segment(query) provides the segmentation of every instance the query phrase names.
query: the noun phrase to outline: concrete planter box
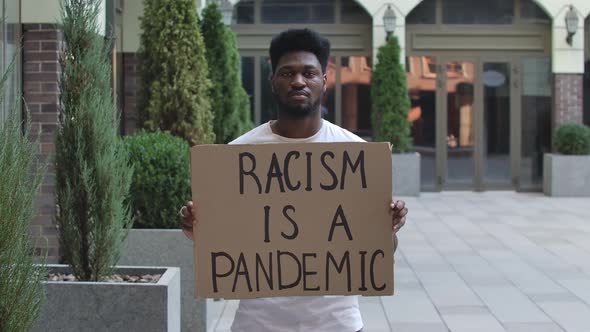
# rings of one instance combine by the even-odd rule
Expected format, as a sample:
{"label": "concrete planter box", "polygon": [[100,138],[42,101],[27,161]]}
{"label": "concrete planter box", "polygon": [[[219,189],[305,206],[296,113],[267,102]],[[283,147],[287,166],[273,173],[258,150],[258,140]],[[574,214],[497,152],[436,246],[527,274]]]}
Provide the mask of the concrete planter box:
{"label": "concrete planter box", "polygon": [[414,153],[394,154],[392,155],[393,171],[393,193],[394,197],[403,196],[419,196],[420,192],[420,153]]}
{"label": "concrete planter box", "polygon": [[[158,283],[152,284],[101,282],[85,282],[47,281],[43,283],[46,294],[46,300],[36,321],[31,331],[36,332],[103,331],[152,332],[175,332],[180,331],[180,272],[178,268],[158,267],[131,267],[119,266],[114,272],[134,275],[163,274]],[[66,265],[47,265],[49,272],[70,273],[70,268]]]}
{"label": "concrete planter box", "polygon": [[546,196],[565,197],[590,197],[590,156],[585,156],[550,154],[544,154],[543,190]]}
{"label": "concrete planter box", "polygon": [[180,268],[181,280],[181,331],[186,332],[207,332],[207,322],[206,299],[194,299],[194,269],[193,242],[186,238],[181,230],[149,229],[131,229],[121,251],[120,264],[131,265],[175,266]]}

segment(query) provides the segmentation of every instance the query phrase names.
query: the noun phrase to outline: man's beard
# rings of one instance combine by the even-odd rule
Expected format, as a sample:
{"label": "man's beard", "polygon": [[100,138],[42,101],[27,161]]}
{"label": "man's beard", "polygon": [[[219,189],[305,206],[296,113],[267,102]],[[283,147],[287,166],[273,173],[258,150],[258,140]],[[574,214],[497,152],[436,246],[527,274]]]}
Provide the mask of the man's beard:
{"label": "man's beard", "polygon": [[320,111],[320,108],[322,97],[321,95],[313,104],[308,103],[303,105],[295,106],[291,106],[287,104],[282,102],[279,96],[275,93],[273,93],[273,96],[278,109],[278,113],[292,119],[302,119],[310,116]]}

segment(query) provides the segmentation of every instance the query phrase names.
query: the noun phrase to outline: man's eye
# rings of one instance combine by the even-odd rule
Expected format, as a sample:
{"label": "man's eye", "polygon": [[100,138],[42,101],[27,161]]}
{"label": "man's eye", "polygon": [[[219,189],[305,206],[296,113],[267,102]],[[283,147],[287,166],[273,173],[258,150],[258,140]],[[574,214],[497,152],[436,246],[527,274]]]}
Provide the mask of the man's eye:
{"label": "man's eye", "polygon": [[314,72],[305,72],[304,75],[306,77],[311,78],[316,76],[316,73]]}
{"label": "man's eye", "polygon": [[290,77],[291,75],[291,73],[289,72],[280,72],[279,75],[281,77]]}

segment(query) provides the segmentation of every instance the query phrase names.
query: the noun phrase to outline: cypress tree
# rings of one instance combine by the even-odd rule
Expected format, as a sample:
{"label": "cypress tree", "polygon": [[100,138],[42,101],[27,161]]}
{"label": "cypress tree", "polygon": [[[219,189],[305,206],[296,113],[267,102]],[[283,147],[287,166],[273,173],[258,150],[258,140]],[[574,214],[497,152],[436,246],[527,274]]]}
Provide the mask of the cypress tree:
{"label": "cypress tree", "polygon": [[412,147],[410,133],[410,124],[407,118],[410,107],[406,78],[404,69],[400,63],[400,47],[396,36],[391,36],[384,45],[379,48],[377,56],[377,63],[373,72],[371,92],[372,104],[372,125],[374,133],[374,140],[379,141],[386,141],[391,143],[393,151],[399,153],[408,152]]}
{"label": "cypress tree", "polygon": [[[34,200],[41,182],[43,169],[36,160],[37,143],[29,141],[30,129],[30,123],[27,119],[22,133],[23,124],[19,119],[19,110],[18,105],[11,105],[12,109],[7,118],[5,123],[0,123],[0,331],[21,332],[28,331],[38,314],[44,298],[41,282],[46,276],[45,269],[39,265],[35,265],[31,246],[29,242],[29,228],[34,206]],[[0,106],[4,99],[3,95],[5,82],[14,68],[12,64],[0,82]]]}
{"label": "cypress tree", "polygon": [[60,58],[61,74],[59,86],[60,90],[60,125],[55,139],[56,197],[58,211],[56,218],[64,261],[71,265],[73,274],[79,279],[97,281],[112,273],[112,268],[118,260],[121,245],[132,222],[127,201],[133,171],[129,165],[128,154],[118,134],[119,115],[113,101],[111,83],[111,66],[108,56],[110,45],[99,33],[97,22],[102,0],[62,0],[62,21],[65,45]]}
{"label": "cypress tree", "polygon": [[209,97],[210,82],[208,78],[208,67],[205,56],[205,50],[198,22],[197,11],[194,0],[144,0],[144,13],[140,19],[142,32],[140,39],[140,48],[138,53],[141,81],[139,109],[141,126],[148,131],[165,131],[185,139],[190,145],[212,143],[215,138],[213,130],[213,118]]}
{"label": "cypress tree", "polygon": [[216,143],[220,144],[227,143],[245,132],[251,128],[249,98],[241,83],[239,54],[236,45],[236,38],[234,33],[223,24],[221,13],[216,3],[211,3],[203,10],[203,18],[200,25],[206,49],[206,54],[209,67],[209,74],[212,84],[210,92],[212,107],[214,114],[214,129],[216,136]]}

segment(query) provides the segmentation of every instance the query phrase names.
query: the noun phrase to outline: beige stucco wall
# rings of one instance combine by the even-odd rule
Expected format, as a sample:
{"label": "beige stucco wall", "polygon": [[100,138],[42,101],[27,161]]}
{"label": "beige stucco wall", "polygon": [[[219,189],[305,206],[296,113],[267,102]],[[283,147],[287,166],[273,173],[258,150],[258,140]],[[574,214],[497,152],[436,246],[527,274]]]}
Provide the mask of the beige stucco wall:
{"label": "beige stucco wall", "polygon": [[[23,24],[32,23],[43,23],[56,24],[60,22],[60,0],[21,0],[21,21]],[[102,0],[102,9],[99,18],[99,29],[103,34],[105,30],[106,14],[105,6],[106,0]]]}

